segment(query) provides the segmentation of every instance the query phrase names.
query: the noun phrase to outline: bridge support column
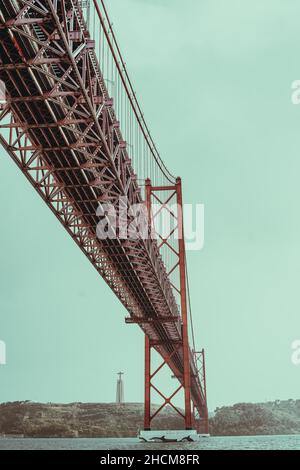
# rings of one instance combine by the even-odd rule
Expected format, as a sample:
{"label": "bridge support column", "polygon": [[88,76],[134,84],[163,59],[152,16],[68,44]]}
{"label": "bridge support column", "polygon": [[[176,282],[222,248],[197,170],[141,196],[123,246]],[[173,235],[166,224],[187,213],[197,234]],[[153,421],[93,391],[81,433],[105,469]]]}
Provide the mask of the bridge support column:
{"label": "bridge support column", "polygon": [[181,307],[182,325],[183,350],[184,370],[184,383],[185,405],[185,425],[186,429],[192,429],[191,396],[190,364],[189,350],[188,331],[187,305],[186,280],[185,244],[184,239],[183,219],[182,198],[182,193],[181,178],[177,178],[176,183],[176,191],[178,210],[177,214],[178,220],[178,233],[179,255],[180,286]]}
{"label": "bridge support column", "polygon": [[145,382],[144,387],[145,385],[144,408],[144,430],[151,430],[151,352],[150,343],[149,339],[147,335],[145,335]]}
{"label": "bridge support column", "polygon": [[[183,387],[184,391],[184,400],[185,404],[183,417],[185,421],[185,428],[188,430],[192,429],[191,390],[191,379],[190,352],[188,336],[187,292],[186,283],[186,272],[185,249],[182,202],[182,192],[181,179],[177,178],[175,186],[166,186],[156,187],[151,185],[151,182],[148,178],[145,183],[146,202],[148,214],[149,226],[149,235],[151,236],[153,226],[151,200],[152,195],[162,203],[162,207],[166,207],[169,201],[174,197],[176,198],[177,208],[177,215],[174,217],[177,219],[178,241],[178,252],[174,251],[178,257],[178,261],[171,271],[171,272],[178,267],[179,271],[179,289],[176,289],[180,295],[181,313],[182,337],[182,341],[181,345],[183,357],[183,370],[179,377],[180,379],[180,386],[172,396],[167,398],[151,384],[151,380],[154,374],[151,375],[151,345],[147,336],[145,334],[145,395],[144,428],[148,430],[151,428],[151,420],[157,413],[151,417],[151,387],[155,388],[158,393],[165,399],[165,404],[169,404],[178,411],[172,404],[171,400],[176,393]],[[171,192],[171,196],[168,197],[167,202],[163,202],[154,194],[158,192]],[[166,244],[170,247],[165,238],[162,237],[162,242],[160,246]],[[164,363],[168,363],[169,358],[165,358]]]}
{"label": "bridge support column", "polygon": [[[144,430],[151,430],[151,350],[149,337],[145,333],[145,372],[144,385],[145,389],[144,394]],[[148,178],[145,183],[146,201],[146,205],[148,214],[149,232],[149,236],[151,232],[151,183]]]}
{"label": "bridge support column", "polygon": [[204,394],[204,406],[202,410],[197,409],[194,405],[194,414],[198,416],[198,420],[199,428],[203,432],[208,435],[209,433],[209,419],[207,403],[206,377],[205,353],[204,348],[200,351],[193,351],[194,357],[194,362],[195,362]]}
{"label": "bridge support column", "polygon": [[205,398],[205,405],[204,426],[204,432],[207,434],[209,434],[209,419],[207,403],[207,399],[206,380],[206,371],[205,356],[205,352],[203,348],[201,352],[202,358],[202,381],[204,390]]}

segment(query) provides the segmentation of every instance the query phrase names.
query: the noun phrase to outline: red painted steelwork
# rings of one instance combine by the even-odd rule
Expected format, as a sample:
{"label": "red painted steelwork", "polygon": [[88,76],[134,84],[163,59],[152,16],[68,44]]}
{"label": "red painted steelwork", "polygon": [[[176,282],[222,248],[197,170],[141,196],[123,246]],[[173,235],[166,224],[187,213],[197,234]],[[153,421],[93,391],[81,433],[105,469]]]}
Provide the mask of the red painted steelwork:
{"label": "red painted steelwork", "polygon": [[176,182],[176,190],[178,209],[177,219],[178,223],[178,230],[179,260],[180,282],[181,311],[182,323],[183,354],[184,368],[184,381],[185,403],[185,423],[186,429],[191,429],[192,425],[191,420],[191,388],[190,365],[189,353],[188,330],[187,305],[186,280],[185,247],[184,237],[183,220],[182,188],[180,177]]}
{"label": "red painted steelwork", "polygon": [[[0,114],[1,129],[0,142],[12,159],[119,299],[146,336],[146,349],[145,426],[150,426],[150,348],[155,348],[179,380],[185,391],[185,426],[191,427],[191,400],[195,405],[200,415],[205,417],[206,399],[193,354],[188,344],[185,280],[184,241],[178,246],[179,262],[168,272],[160,252],[169,243],[162,239],[160,244],[154,239],[123,240],[119,238],[98,240],[96,228],[99,221],[97,210],[99,203],[111,203],[118,214],[119,197],[127,197],[128,207],[143,202],[141,190],[130,156],[130,146],[125,141],[122,131],[126,124],[116,114],[114,102],[109,94],[95,50],[95,43],[91,38],[78,0],[0,0],[0,79],[5,85],[7,102]],[[151,195],[171,189],[182,205],[181,181],[175,182],[162,165],[143,118],[129,84],[125,91],[129,95],[153,158],[164,175],[161,186],[150,187]],[[172,273],[180,267],[180,288],[175,287],[170,280]],[[98,6],[101,24],[108,40],[111,33],[108,29]],[[177,291],[181,296],[181,320],[175,297]],[[166,178],[171,180],[170,186],[165,185]],[[168,404],[172,399],[162,395]],[[178,229],[183,232],[182,219]],[[115,45],[110,44],[112,54]],[[128,223],[133,219],[128,215]]]}
{"label": "red painted steelwork", "polygon": [[[181,314],[181,324],[182,334],[180,346],[183,354],[183,373],[176,375],[179,378],[180,384],[179,388],[168,398],[152,384],[151,380],[161,368],[165,364],[169,364],[175,351],[169,355],[164,357],[164,361],[155,373],[151,375],[151,344],[146,336],[145,345],[145,416],[144,421],[145,429],[149,429],[152,420],[166,404],[171,405],[177,411],[182,414],[172,403],[172,399],[183,386],[184,391],[185,403],[184,411],[185,429],[192,429],[191,394],[191,374],[190,351],[188,337],[187,293],[186,280],[185,247],[183,223],[183,213],[182,188],[181,179],[177,178],[175,186],[167,186],[159,187],[151,186],[151,181],[148,179],[145,184],[146,197],[149,225],[149,233],[155,230],[155,217],[164,209],[169,210],[167,205],[175,196],[177,204],[177,214],[171,213],[178,223],[171,231],[167,237],[159,236],[162,240],[161,245],[166,244],[175,254],[178,259],[172,268],[171,272],[178,268],[179,270],[180,286],[178,291],[180,295],[181,304],[180,308]],[[155,389],[164,400],[162,407],[151,417],[150,406],[151,386]],[[178,248],[174,249],[168,241],[173,234],[177,227],[178,231]],[[152,197],[158,200],[161,205],[159,210],[154,215],[152,212]],[[168,193],[165,200],[159,199],[154,193],[159,192]]]}

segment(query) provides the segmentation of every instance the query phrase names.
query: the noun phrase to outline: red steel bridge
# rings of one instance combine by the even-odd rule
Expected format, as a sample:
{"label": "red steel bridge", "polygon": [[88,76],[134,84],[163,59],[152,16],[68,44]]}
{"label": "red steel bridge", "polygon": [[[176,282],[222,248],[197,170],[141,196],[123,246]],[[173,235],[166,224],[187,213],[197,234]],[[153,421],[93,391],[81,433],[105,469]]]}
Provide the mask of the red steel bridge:
{"label": "red steel bridge", "polygon": [[[133,88],[103,1],[99,0],[0,0],[0,75],[2,94],[0,105],[1,144],[128,311],[127,323],[137,324],[145,334],[145,429],[150,429],[152,420],[164,406],[170,405],[183,417],[186,430],[196,428],[202,422],[207,433],[208,423],[205,377],[204,351],[197,352],[193,340],[185,251],[181,179],[173,177],[164,164],[152,139]],[[121,238],[116,230],[115,237],[99,239],[96,228],[99,221],[97,211],[99,204],[110,203],[119,214],[119,198],[126,198],[128,207],[140,203],[146,204],[149,217],[148,232],[157,236]],[[171,396],[166,396],[154,380],[164,365],[168,365],[179,384]],[[172,217],[174,225],[169,234],[161,235],[155,221],[159,214],[167,211]],[[163,398],[161,407],[152,415],[151,398],[153,389]],[[155,371],[151,367],[151,353],[154,349],[162,357],[162,363]],[[184,409],[174,406],[173,399],[181,389],[184,393]],[[169,209],[171,201],[176,201],[177,213]],[[154,211],[154,202],[160,204],[159,211]],[[128,222],[133,216],[128,214]]]}

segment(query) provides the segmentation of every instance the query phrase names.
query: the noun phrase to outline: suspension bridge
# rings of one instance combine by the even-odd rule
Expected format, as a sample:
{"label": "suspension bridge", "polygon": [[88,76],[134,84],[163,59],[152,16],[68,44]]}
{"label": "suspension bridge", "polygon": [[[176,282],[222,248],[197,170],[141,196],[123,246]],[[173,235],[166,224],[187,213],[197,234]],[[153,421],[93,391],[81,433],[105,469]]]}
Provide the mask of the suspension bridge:
{"label": "suspension bridge", "polygon": [[[149,431],[153,419],[168,404],[182,416],[185,429],[196,429],[201,424],[208,430],[204,351],[196,351],[192,324],[185,250],[181,179],[172,175],[161,158],[145,120],[122,56],[104,2],[100,0],[0,0],[0,78],[5,94],[0,104],[1,143],[6,151],[127,310],[126,324],[137,324],[145,335],[145,401],[144,428]],[[119,212],[119,199],[125,197],[129,207],[136,204],[145,204],[149,215],[149,233],[156,232],[156,236],[125,239],[119,236],[99,240],[96,228],[99,221],[97,214],[98,204],[109,203]],[[170,397],[154,382],[164,365],[168,365],[179,384]],[[169,234],[161,235],[155,221],[163,210],[170,212],[175,224]],[[151,415],[151,401],[153,390],[162,398],[162,406]],[[161,366],[152,371],[151,351],[156,351],[162,358]],[[174,399],[181,389],[184,393],[184,408],[175,407]],[[169,205],[174,200],[177,205],[177,213],[169,211]],[[154,203],[160,203],[160,210],[154,211]]]}

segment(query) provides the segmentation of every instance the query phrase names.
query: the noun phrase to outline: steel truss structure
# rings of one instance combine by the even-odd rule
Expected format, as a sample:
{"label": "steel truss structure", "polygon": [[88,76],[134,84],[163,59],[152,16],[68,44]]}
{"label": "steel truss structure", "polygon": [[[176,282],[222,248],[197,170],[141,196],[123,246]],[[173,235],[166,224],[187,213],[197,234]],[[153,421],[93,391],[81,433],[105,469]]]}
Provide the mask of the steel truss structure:
{"label": "steel truss structure", "polygon": [[[154,239],[97,239],[96,228],[100,218],[96,216],[99,203],[110,202],[118,212],[119,197],[126,197],[130,206],[144,201],[121,128],[115,112],[113,99],[109,95],[95,51],[95,41],[91,38],[83,15],[81,2],[77,0],[0,0],[0,78],[6,88],[6,102],[0,114],[1,133],[0,140],[1,144],[54,214],[129,312],[129,321],[140,325],[146,337],[146,381],[145,426],[150,428],[150,347],[159,353],[178,379],[185,392],[185,427],[192,427],[191,401],[203,419],[207,417],[206,394],[199,376],[195,359],[188,342],[187,327],[184,239],[179,240],[179,257],[181,309],[177,305],[170,279],[160,252],[160,244]],[[178,180],[170,190],[175,192],[181,206],[181,184]],[[148,203],[151,194],[159,190],[148,183]],[[179,230],[183,231],[183,222],[179,217]],[[171,403],[172,397],[164,400]]]}
{"label": "steel truss structure", "polygon": [[[184,418],[186,429],[191,429],[195,422],[195,413],[205,421],[205,427],[206,433],[208,428],[206,397],[206,383],[204,363],[204,354],[202,362],[201,373],[199,368],[198,354],[189,348],[188,329],[188,323],[186,267],[183,214],[182,189],[181,179],[177,178],[174,186],[152,186],[150,180],[146,179],[146,202],[151,235],[159,235],[159,250],[165,245],[175,256],[169,267],[168,277],[178,269],[179,286],[171,285],[180,294],[181,317],[181,339],[176,341],[172,350],[169,354],[161,353],[164,361],[155,371],[151,373],[151,349],[157,345],[146,334],[145,339],[145,405],[144,426],[145,430],[151,429],[151,422],[166,405],[172,406],[175,411]],[[164,365],[170,365],[173,357],[180,351],[182,352],[183,368],[174,372],[180,384],[168,398],[153,384],[153,378],[157,375]],[[157,225],[155,220],[166,209],[174,220],[174,224],[164,236],[157,231]],[[154,389],[163,400],[163,404],[151,416],[151,389]],[[184,413],[173,404],[172,400],[183,387],[184,393]],[[195,385],[200,392],[199,401],[193,400],[193,415],[191,408],[191,394],[196,394]],[[157,202],[159,207],[156,211],[152,209],[153,200]],[[177,235],[175,242],[177,246],[170,240],[176,231]],[[201,403],[200,408],[196,403]],[[175,204],[171,204],[175,199]]]}

